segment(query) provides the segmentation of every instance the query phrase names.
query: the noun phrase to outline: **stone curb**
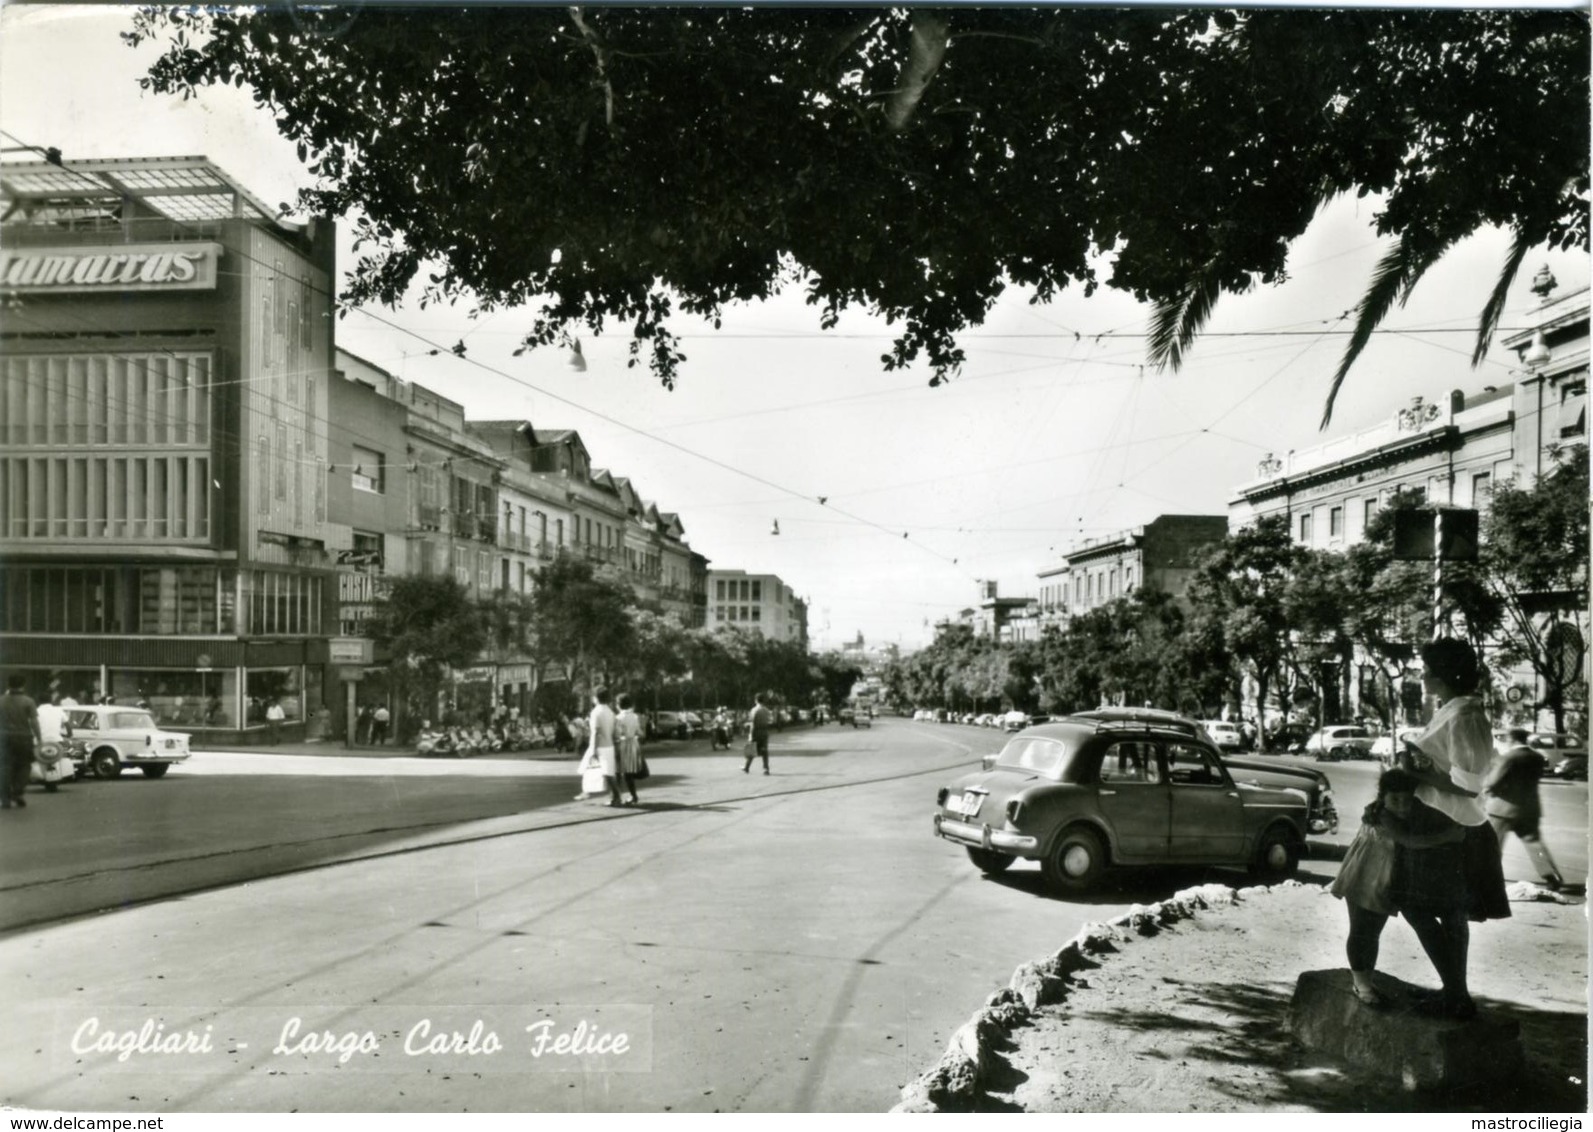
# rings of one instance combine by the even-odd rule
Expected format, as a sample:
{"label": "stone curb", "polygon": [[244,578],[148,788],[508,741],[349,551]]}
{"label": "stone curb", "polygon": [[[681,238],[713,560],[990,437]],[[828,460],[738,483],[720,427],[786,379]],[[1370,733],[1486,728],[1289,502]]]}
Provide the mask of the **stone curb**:
{"label": "stone curb", "polygon": [[[1200,911],[1228,907],[1272,890],[1265,885],[1234,889],[1225,885],[1211,884],[1180,891],[1169,899],[1150,905],[1132,905],[1128,912],[1105,923],[1087,923],[1076,936],[1050,957],[1018,966],[1007,987],[992,994],[978,1011],[954,1033],[938,1062],[901,1090],[901,1100],[890,1112],[970,1112],[985,1095],[984,1084],[994,1066],[993,1058],[1015,1030],[1027,1023],[1038,1008],[1066,1001],[1075,973],[1100,967],[1103,959],[1136,940],[1156,935],[1161,929],[1195,916]],[[1293,880],[1284,880],[1274,888],[1312,887]]]}

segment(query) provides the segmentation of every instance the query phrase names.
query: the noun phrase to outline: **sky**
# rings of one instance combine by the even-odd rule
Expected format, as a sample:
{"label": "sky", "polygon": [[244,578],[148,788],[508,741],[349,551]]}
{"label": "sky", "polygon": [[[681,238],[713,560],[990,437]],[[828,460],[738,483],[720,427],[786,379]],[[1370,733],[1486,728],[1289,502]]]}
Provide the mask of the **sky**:
{"label": "sky", "polygon": [[[719,332],[685,317],[674,322],[688,359],[673,392],[664,390],[643,366],[629,369],[625,332],[583,338],[586,372],[571,371],[557,348],[512,356],[532,316],[516,310],[472,320],[468,306],[354,310],[338,323],[338,345],[462,403],[469,417],[528,419],[538,428],[579,430],[596,465],[630,478],[644,497],[681,516],[689,543],[717,568],[777,574],[809,603],[810,639],[821,650],[856,639],[912,649],[930,641],[935,623],[977,603],[981,580],[995,580],[1003,597],[1037,594],[1037,576],[1079,543],[1145,524],[1161,514],[1225,514],[1236,485],[1255,477],[1257,461],[1380,424],[1418,395],[1430,401],[1512,381],[1519,362],[1496,346],[1476,370],[1468,362],[1475,324],[1509,246],[1505,233],[1484,231],[1456,248],[1390,317],[1349,376],[1326,433],[1317,428],[1353,310],[1385,245],[1372,228],[1376,201],[1345,198],[1330,205],[1291,251],[1287,283],[1225,298],[1179,373],[1144,367],[1147,308],[1105,287],[1089,298],[1070,291],[1039,307],[1016,289],[1000,299],[983,326],[961,337],[968,356],[959,379],[932,390],[926,369],[886,372],[879,362],[892,336],[881,320],[854,312],[828,332],[798,293],[727,311]],[[130,13],[110,7],[20,4],[0,9],[0,145],[55,146],[72,159],[205,155],[267,204],[291,201],[311,177],[246,91],[213,89],[190,101],[144,93],[136,82],[157,52],[121,43]],[[1527,256],[1495,338],[1521,325],[1537,301],[1528,286],[1539,265],[1548,264],[1564,290],[1589,284],[1586,256],[1542,251]],[[346,226],[340,259],[352,264]],[[447,349],[462,339],[464,360]]]}

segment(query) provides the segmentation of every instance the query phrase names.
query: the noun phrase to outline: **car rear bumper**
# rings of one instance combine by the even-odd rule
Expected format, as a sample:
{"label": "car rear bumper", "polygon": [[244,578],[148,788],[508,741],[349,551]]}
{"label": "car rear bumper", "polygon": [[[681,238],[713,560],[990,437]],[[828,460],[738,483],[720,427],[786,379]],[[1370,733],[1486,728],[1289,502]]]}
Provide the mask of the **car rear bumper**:
{"label": "car rear bumper", "polygon": [[977,825],[948,818],[937,813],[933,818],[935,833],[940,837],[970,847],[1007,852],[1015,855],[1029,857],[1038,854],[1038,842],[1036,838],[1002,830],[994,830],[987,824]]}
{"label": "car rear bumper", "polygon": [[126,765],[135,767],[139,765],[158,763],[180,763],[190,758],[191,752],[186,750],[165,752],[157,751],[146,751],[142,750],[121,755],[121,761]]}

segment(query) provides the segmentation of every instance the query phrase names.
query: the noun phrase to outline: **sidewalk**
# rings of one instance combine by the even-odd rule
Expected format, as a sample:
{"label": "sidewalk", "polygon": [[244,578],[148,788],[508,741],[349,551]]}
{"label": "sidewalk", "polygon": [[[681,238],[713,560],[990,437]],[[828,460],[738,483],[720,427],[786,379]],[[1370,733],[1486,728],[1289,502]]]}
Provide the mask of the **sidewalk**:
{"label": "sidewalk", "polygon": [[[436,758],[438,762],[453,761],[453,756],[420,756],[413,744],[361,745],[347,746],[341,738],[317,741],[286,741],[276,744],[190,745],[194,753],[218,752],[247,754],[355,757],[378,759],[387,758]],[[460,761],[471,761],[485,759],[509,760],[569,761],[572,765],[580,760],[577,752],[559,752],[548,746],[527,750],[477,754]],[[644,744],[643,751],[649,757],[679,753],[707,753],[707,740],[658,740]]]}
{"label": "sidewalk", "polygon": [[[1288,1032],[1288,1013],[1296,979],[1306,970],[1344,967],[1345,910],[1341,902],[1316,885],[1285,884],[1269,889],[1245,889],[1233,905],[1206,907],[1149,935],[1115,928],[1109,946],[1080,964],[1054,1005],[1041,1005],[988,1042],[977,1110],[1042,1112],[1447,1111],[1583,1112],[1587,1111],[1588,1027],[1588,924],[1584,899],[1522,900],[1516,897],[1548,893],[1534,886],[1514,886],[1511,919],[1473,926],[1469,973],[1474,996],[1484,1016],[1518,1021],[1528,1070],[1516,1087],[1486,1095],[1405,1093],[1397,1082],[1345,1069],[1300,1047]],[[1407,925],[1395,918],[1384,933],[1379,970],[1419,986],[1436,986],[1436,978]]]}

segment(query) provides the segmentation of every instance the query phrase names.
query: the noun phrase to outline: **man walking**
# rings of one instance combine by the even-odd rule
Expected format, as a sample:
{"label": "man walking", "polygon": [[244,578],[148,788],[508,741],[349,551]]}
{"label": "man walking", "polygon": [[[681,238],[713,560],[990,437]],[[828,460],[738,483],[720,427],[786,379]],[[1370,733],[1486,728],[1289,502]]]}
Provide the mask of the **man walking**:
{"label": "man walking", "polygon": [[1509,748],[1494,759],[1484,783],[1484,809],[1502,847],[1507,833],[1514,832],[1521,841],[1546,887],[1557,891],[1563,883],[1561,875],[1540,834],[1541,806],[1539,796],[1539,784],[1544,768],[1543,757],[1527,745],[1528,732],[1516,727],[1508,732]]}
{"label": "man walking", "polygon": [[765,694],[760,692],[755,695],[755,704],[749,719],[749,743],[745,758],[743,769],[744,773],[749,773],[754,757],[761,756],[764,775],[770,775],[769,760],[769,736],[773,721],[773,714],[765,704]]}
{"label": "man walking", "polygon": [[385,744],[390,720],[390,714],[385,704],[379,704],[375,711],[371,725],[371,741],[374,745],[381,746]]}
{"label": "man walking", "polygon": [[29,782],[36,744],[41,739],[37,706],[34,700],[24,693],[25,679],[19,673],[8,677],[6,693],[0,699],[0,809],[25,808],[24,793]]}

